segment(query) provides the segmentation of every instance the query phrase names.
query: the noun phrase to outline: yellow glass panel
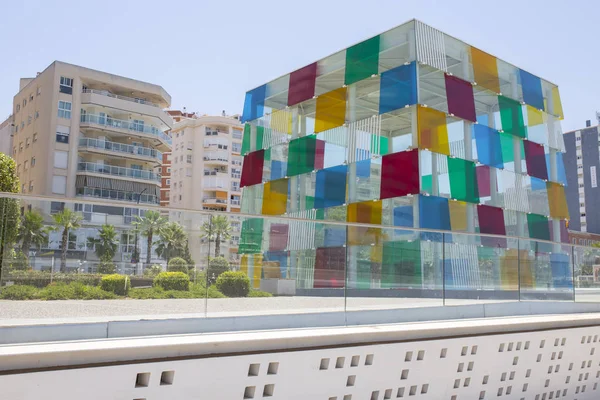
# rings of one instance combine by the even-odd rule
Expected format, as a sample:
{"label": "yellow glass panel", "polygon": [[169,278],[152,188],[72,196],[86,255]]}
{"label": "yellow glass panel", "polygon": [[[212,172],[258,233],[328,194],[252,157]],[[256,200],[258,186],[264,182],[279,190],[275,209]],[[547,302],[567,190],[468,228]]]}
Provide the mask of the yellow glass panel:
{"label": "yellow glass panel", "polygon": [[473,65],[475,83],[484,88],[492,91],[495,93],[500,93],[500,87],[498,73],[497,58],[474,47],[471,47],[471,61]]}
{"label": "yellow glass panel", "polygon": [[427,149],[437,153],[450,155],[446,115],[445,113],[431,108],[425,107],[419,105],[417,109],[418,125],[418,141],[420,149]]}
{"label": "yellow glass panel", "polygon": [[449,208],[451,227],[452,231],[467,231],[467,203],[460,201],[449,201]]}
{"label": "yellow glass panel", "polygon": [[252,260],[252,278],[253,288],[256,289],[260,289],[260,283],[262,275],[262,265],[263,255],[261,254],[253,254],[252,256],[251,254]]}
{"label": "yellow glass panel", "polygon": [[561,184],[553,182],[547,182],[548,202],[549,200],[550,215],[552,218],[565,219],[569,218],[568,208],[564,188]]}
{"label": "yellow glass panel", "polygon": [[[515,249],[507,249],[502,257],[500,257],[500,276],[503,289],[517,288],[519,281],[519,267],[524,265],[520,264],[521,260],[519,260],[519,251]],[[520,254],[527,259],[527,251],[521,251]],[[529,282],[531,282],[531,275],[529,275]],[[522,268],[521,273],[524,271]]]}
{"label": "yellow glass panel", "polygon": [[[381,224],[382,218],[382,201],[367,201],[365,202],[348,204],[347,217],[347,221],[351,222],[371,224]],[[362,245],[381,244],[382,238],[382,231],[380,228],[354,227],[350,226],[348,229],[348,243],[351,245]]]}
{"label": "yellow glass panel", "polygon": [[240,271],[243,272],[247,275],[248,275],[248,267],[249,255],[247,254],[242,254],[240,262]]}
{"label": "yellow glass panel", "polygon": [[558,87],[553,87],[552,92],[553,105],[554,111],[553,109],[553,114],[558,116],[562,120],[564,117],[563,111],[562,104],[559,92]]}
{"label": "yellow glass panel", "polygon": [[262,209],[262,214],[267,215],[280,215],[286,213],[288,186],[288,179],[278,179],[280,180],[271,181],[264,184],[263,200]]}
{"label": "yellow glass panel", "polygon": [[528,120],[527,126],[533,126],[540,125],[544,123],[543,113],[542,111],[528,105],[526,105]]}
{"label": "yellow glass panel", "polygon": [[274,110],[271,115],[270,124],[270,128],[275,131],[278,132],[290,134],[292,133],[292,116],[291,112],[283,110]]}
{"label": "yellow glass panel", "polygon": [[323,94],[318,97],[316,103],[315,128],[315,133],[321,132],[341,126],[345,123],[346,111],[346,97],[347,89],[343,87]]}

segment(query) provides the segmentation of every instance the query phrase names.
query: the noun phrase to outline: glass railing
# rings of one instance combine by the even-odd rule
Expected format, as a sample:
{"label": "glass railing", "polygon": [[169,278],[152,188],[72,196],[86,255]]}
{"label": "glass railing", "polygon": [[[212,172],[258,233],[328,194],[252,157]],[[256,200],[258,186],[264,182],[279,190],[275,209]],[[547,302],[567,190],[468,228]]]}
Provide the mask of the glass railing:
{"label": "glass railing", "polygon": [[91,197],[100,199],[113,200],[135,202],[146,204],[156,205],[160,204],[158,196],[147,194],[141,194],[133,192],[116,190],[87,187],[78,187],[76,190],[76,196]]}
{"label": "glass railing", "polygon": [[113,128],[152,135],[159,138],[170,145],[172,142],[171,138],[158,128],[148,124],[132,121],[115,119],[108,116],[91,114],[82,114],[79,121],[84,124],[90,124]]}
{"label": "glass railing", "polygon": [[153,181],[157,182],[161,182],[161,175],[151,171],[107,165],[88,162],[80,162],[78,165],[78,171],[85,172],[89,172],[109,175],[111,176],[126,177]]}
{"label": "glass railing", "polygon": [[78,147],[83,148],[85,147],[90,148],[100,149],[121,154],[127,154],[139,156],[150,157],[162,162],[162,152],[155,149],[144,147],[131,145],[109,141],[90,138],[80,138]]}
{"label": "glass railing", "polygon": [[[345,214],[328,213],[334,220],[327,220],[310,210],[290,216],[275,217],[216,211],[194,211],[145,205],[151,199],[142,193],[139,205],[126,206],[116,202],[0,194],[0,225],[9,232],[32,212],[41,215],[42,224],[36,228],[43,240],[23,243],[22,236],[4,235],[0,290],[0,299],[52,299],[56,290],[65,298],[104,298],[108,306],[89,309],[79,304],[86,317],[128,315],[133,307],[138,315],[151,315],[165,309],[178,314],[190,313],[211,316],[259,315],[398,310],[415,308],[528,302],[520,312],[527,312],[532,303],[547,302],[549,314],[557,303],[600,302],[600,249],[544,240],[463,232],[453,232],[345,222]],[[73,317],[74,309],[57,302],[40,307],[26,307],[13,314],[21,318]],[[96,195],[100,198],[137,201],[137,195],[84,189],[79,195]],[[118,289],[101,283],[103,275],[116,272],[131,284],[132,289]],[[182,272],[183,283],[173,288],[157,277],[163,271]],[[229,286],[219,276],[226,271],[237,271],[244,284]],[[68,249],[61,248],[65,220],[70,222]],[[113,252],[110,246],[98,246],[98,239],[107,235],[117,246]],[[106,212],[113,212],[127,221],[125,225],[110,226],[116,219]],[[171,298],[179,299],[175,310],[166,304]],[[20,307],[16,303],[3,303],[3,307]],[[131,299],[156,299],[152,301],[137,301]],[[148,238],[149,229],[153,229],[153,237]]]}
{"label": "glass railing", "polygon": [[123,100],[151,106],[154,107],[160,108],[159,105],[149,101],[143,99],[127,97],[127,96],[116,95],[111,93],[107,91],[98,90],[94,89],[84,89],[81,93],[91,93],[109,97]]}
{"label": "glass railing", "polygon": [[208,198],[203,198],[203,202],[206,203],[214,203],[227,205],[227,201],[226,199],[222,199],[214,198],[206,197]]}

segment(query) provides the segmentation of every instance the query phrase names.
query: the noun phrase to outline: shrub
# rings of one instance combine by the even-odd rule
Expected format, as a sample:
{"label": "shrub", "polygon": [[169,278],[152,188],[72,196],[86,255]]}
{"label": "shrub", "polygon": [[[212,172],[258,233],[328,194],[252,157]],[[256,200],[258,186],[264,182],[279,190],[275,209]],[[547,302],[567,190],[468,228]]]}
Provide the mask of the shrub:
{"label": "shrub", "polygon": [[153,265],[144,269],[143,274],[146,277],[153,278],[162,272],[162,267],[159,265],[155,265],[157,264]]}
{"label": "shrub", "polygon": [[106,261],[100,261],[97,266],[97,272],[100,274],[115,274],[116,272],[116,266],[112,261],[108,261],[104,260]]}
{"label": "shrub", "polygon": [[250,290],[248,297],[272,297],[273,295],[271,293],[258,290]]}
{"label": "shrub", "polygon": [[26,271],[30,269],[29,262],[26,256],[22,251],[19,251],[14,254],[12,259],[10,261],[9,268],[16,271]]}
{"label": "shrub", "polygon": [[159,287],[153,287],[151,288],[134,288],[129,291],[128,297],[135,299],[164,299],[165,295],[163,289]]}
{"label": "shrub", "polygon": [[171,290],[180,290],[187,291],[189,290],[190,280],[188,275],[182,272],[162,272],[155,277],[153,283],[153,287],[159,287],[166,291]]}
{"label": "shrub", "polygon": [[250,281],[248,277],[244,272],[234,271],[228,271],[221,274],[218,278],[216,282],[216,286],[225,296],[232,297],[247,297],[250,289]]}
{"label": "shrub", "polygon": [[214,286],[210,286],[207,290],[207,298],[225,298],[227,297]]}
{"label": "shrub", "polygon": [[176,257],[169,260],[167,270],[169,272],[181,272],[187,274],[188,274],[188,265],[187,261],[180,257]]}
{"label": "shrub", "polygon": [[104,275],[101,280],[100,285],[100,289],[122,296],[126,296],[131,287],[130,282],[128,277],[124,275],[113,274],[111,275]]}
{"label": "shrub", "polygon": [[36,298],[37,290],[35,287],[27,285],[11,285],[4,288],[0,290],[0,298],[7,300],[28,300]]}
{"label": "shrub", "polygon": [[217,257],[209,260],[209,265],[207,271],[207,281],[208,285],[215,284],[219,276],[223,273],[229,271],[229,264],[227,260],[223,257]]}
{"label": "shrub", "polygon": [[43,300],[66,300],[75,298],[75,289],[73,286],[62,283],[54,283],[41,290],[38,293],[38,297]]}
{"label": "shrub", "polygon": [[92,300],[97,299],[101,300],[108,299],[114,299],[118,297],[113,293],[105,291],[98,287],[85,285],[79,282],[73,282],[69,284],[73,289],[74,299]]}
{"label": "shrub", "polygon": [[39,288],[43,288],[47,286],[52,282],[64,282],[62,283],[80,282],[85,285],[94,286],[98,286],[102,277],[100,274],[91,274],[57,273],[51,274],[50,272],[42,271],[19,271],[13,270],[3,276],[3,281],[12,281],[16,285],[30,285]]}

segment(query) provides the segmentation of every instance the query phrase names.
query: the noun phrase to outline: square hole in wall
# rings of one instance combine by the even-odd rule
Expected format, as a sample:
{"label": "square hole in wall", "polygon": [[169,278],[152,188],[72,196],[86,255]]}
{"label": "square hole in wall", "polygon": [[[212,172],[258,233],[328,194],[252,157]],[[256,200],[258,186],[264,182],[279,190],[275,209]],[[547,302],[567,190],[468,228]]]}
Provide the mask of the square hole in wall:
{"label": "square hole in wall", "polygon": [[354,386],[355,384],[356,376],[354,375],[350,375],[349,377],[348,375],[346,386],[349,387]]}
{"label": "square hole in wall", "polygon": [[400,398],[404,397],[405,389],[404,387],[399,387],[401,388],[398,388],[396,397],[399,398]]}
{"label": "square hole in wall", "polygon": [[337,400],[337,396],[332,396],[331,398],[330,396],[328,400]]}
{"label": "square hole in wall", "polygon": [[510,395],[512,390],[512,386],[508,386],[506,389],[506,395]]}
{"label": "square hole in wall", "polygon": [[584,335],[581,340],[581,344],[584,344],[586,339],[586,338]]}
{"label": "square hole in wall", "polygon": [[258,376],[260,368],[260,364],[250,364],[248,372],[248,376]]}
{"label": "square hole in wall", "polygon": [[423,350],[419,350],[417,356],[417,360],[420,361],[424,359],[425,351]]}
{"label": "square hole in wall", "polygon": [[522,342],[517,342],[516,349],[517,351],[521,350],[522,344]]}
{"label": "square hole in wall", "polygon": [[408,351],[407,353],[406,351],[405,358],[405,362],[410,362],[412,359],[413,352],[412,351]]}
{"label": "square hole in wall", "polygon": [[566,338],[562,338],[561,342],[561,346],[564,346],[566,343]]}
{"label": "square hole in wall", "polygon": [[509,380],[513,380],[515,376],[515,371],[511,371],[509,376]]}
{"label": "square hole in wall", "polygon": [[556,338],[554,342],[554,346],[556,347],[558,346],[560,341],[559,338]]}
{"label": "square hole in wall", "polygon": [[404,369],[403,371],[402,369],[401,376],[401,380],[405,380],[408,379],[409,370],[408,369]]}
{"label": "square hole in wall", "polygon": [[457,368],[457,372],[463,372],[464,368],[464,363],[459,363]]}
{"label": "square hole in wall", "polygon": [[504,382],[506,379],[506,374],[505,372],[501,374],[501,382]]}
{"label": "square hole in wall", "polygon": [[429,384],[423,384],[421,390],[421,394],[426,394],[428,391]]}
{"label": "square hole in wall", "polygon": [[454,387],[455,389],[460,387],[460,379],[456,379],[454,382]]}
{"label": "square hole in wall", "polygon": [[447,348],[442,348],[440,354],[440,358],[446,358],[447,352]]}
{"label": "square hole in wall", "polygon": [[174,371],[163,371],[161,374],[160,386],[161,385],[171,385],[173,384],[174,376]]}
{"label": "square hole in wall", "polygon": [[466,356],[468,352],[468,346],[463,346],[461,350],[461,356]]}
{"label": "square hole in wall", "polygon": [[343,399],[344,400],[352,400],[352,395],[350,394],[348,394],[344,396]]}
{"label": "square hole in wall", "polygon": [[384,400],[387,400],[392,398],[392,389],[386,389],[384,393]]}
{"label": "square hole in wall", "polygon": [[468,369],[468,371],[472,371],[474,367],[474,361],[473,363],[472,361],[468,363],[467,371]]}
{"label": "square hole in wall", "polygon": [[457,400],[457,395],[452,395],[451,398],[451,400]]}
{"label": "square hole in wall", "polygon": [[548,374],[551,374],[553,370],[553,367],[551,366],[549,366],[548,370]]}
{"label": "square hole in wall", "polygon": [[486,375],[483,377],[482,384],[486,385],[484,384],[487,384],[489,379],[489,375]]}
{"label": "square hole in wall", "polygon": [[466,378],[464,381],[464,382],[463,386],[466,387],[468,387],[470,383],[470,378]]}
{"label": "square hole in wall", "polygon": [[503,392],[503,388],[499,388],[497,394],[497,396],[502,396]]}
{"label": "square hole in wall", "polygon": [[525,383],[524,385],[523,383],[523,387],[522,391],[525,392],[527,391],[528,387],[528,383]]}
{"label": "square hole in wall", "polygon": [[540,348],[544,348],[545,344],[545,340],[541,340],[540,344]]}
{"label": "square hole in wall", "polygon": [[147,387],[149,386],[150,376],[150,372],[147,372],[143,373],[138,373],[136,377],[135,386],[137,388],[143,387]]}
{"label": "square hole in wall", "polygon": [[558,359],[562,359],[563,355],[563,351],[560,351],[558,355]]}
{"label": "square hole in wall", "polygon": [[276,375],[278,371],[279,363],[280,362],[270,362],[268,366],[267,374],[270,375]]}
{"label": "square hole in wall", "polygon": [[374,357],[374,355],[372,354],[368,354],[365,359],[365,365],[373,365]]}
{"label": "square hole in wall", "polygon": [[474,345],[471,350],[471,354],[474,355],[478,354],[477,353],[478,347],[477,345]]}
{"label": "square hole in wall", "polygon": [[344,366],[345,361],[345,357],[338,357],[336,361],[336,369],[343,368]]}
{"label": "square hole in wall", "polygon": [[378,400],[379,398],[379,391],[373,391],[370,398],[372,400]]}
{"label": "square hole in wall", "polygon": [[264,386],[263,393],[263,397],[272,397],[274,392],[274,384],[268,384]]}
{"label": "square hole in wall", "polygon": [[527,369],[526,374],[526,378],[529,378],[531,375],[531,369]]}
{"label": "square hole in wall", "polygon": [[570,376],[567,376],[565,382],[567,384],[571,383],[570,382]]}
{"label": "square hole in wall", "polygon": [[256,387],[254,386],[249,386],[245,388],[244,393],[244,399],[253,399],[255,394]]}
{"label": "square hole in wall", "polygon": [[320,364],[320,370],[327,370],[329,366],[330,359],[328,358],[322,358]]}
{"label": "square hole in wall", "polygon": [[351,358],[351,367],[356,367],[358,366],[360,361],[360,356],[358,355],[356,355]]}
{"label": "square hole in wall", "polygon": [[508,349],[506,350],[511,351],[513,350],[514,343],[512,342],[511,341],[508,345]]}
{"label": "square hole in wall", "polygon": [[539,362],[541,362],[542,356],[542,354],[538,354],[536,361]]}
{"label": "square hole in wall", "polygon": [[555,373],[559,372],[560,366],[558,363],[555,367],[555,371],[554,371]]}
{"label": "square hole in wall", "polygon": [[524,349],[527,350],[529,349],[530,345],[530,341],[526,341],[525,344]]}
{"label": "square hole in wall", "polygon": [[568,370],[569,369],[570,372],[573,368],[573,363],[570,363],[569,366]]}
{"label": "square hole in wall", "polygon": [[564,397],[565,397],[567,393],[567,389],[564,389],[562,395]]}
{"label": "square hole in wall", "polygon": [[414,386],[411,386],[409,392],[409,396],[414,396],[416,394],[417,390],[417,386],[416,385],[412,385]]}
{"label": "square hole in wall", "polygon": [[504,343],[501,343],[499,346],[499,352],[503,352],[504,350]]}
{"label": "square hole in wall", "polygon": [[551,360],[555,360],[556,356],[556,352],[552,352],[551,356]]}
{"label": "square hole in wall", "polygon": [[550,382],[549,379],[546,379],[544,387],[548,387]]}
{"label": "square hole in wall", "polygon": [[589,360],[587,366],[588,368],[591,367],[591,362],[593,361]]}

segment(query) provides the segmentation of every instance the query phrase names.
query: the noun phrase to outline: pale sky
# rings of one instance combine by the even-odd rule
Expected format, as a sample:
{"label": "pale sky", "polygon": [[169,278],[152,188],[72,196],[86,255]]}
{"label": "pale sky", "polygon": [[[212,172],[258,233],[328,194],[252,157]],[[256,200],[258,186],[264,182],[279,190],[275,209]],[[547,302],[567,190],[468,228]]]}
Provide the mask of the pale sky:
{"label": "pale sky", "polygon": [[24,0],[18,1],[0,0],[0,120],[11,113],[13,95],[17,94],[19,78],[33,76],[54,61],[58,60],[161,85],[172,95],[172,108],[214,114],[226,110],[228,114],[241,113],[245,91],[409,20],[415,18],[556,84],[560,87],[565,116],[564,131],[583,127],[586,119],[595,120],[595,111],[600,109],[599,28],[600,2],[596,0],[309,0],[298,1],[266,0],[170,1],[106,0],[101,2],[80,0]]}

